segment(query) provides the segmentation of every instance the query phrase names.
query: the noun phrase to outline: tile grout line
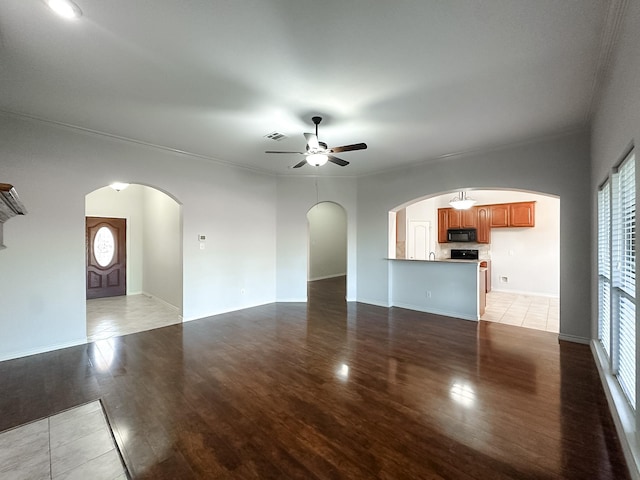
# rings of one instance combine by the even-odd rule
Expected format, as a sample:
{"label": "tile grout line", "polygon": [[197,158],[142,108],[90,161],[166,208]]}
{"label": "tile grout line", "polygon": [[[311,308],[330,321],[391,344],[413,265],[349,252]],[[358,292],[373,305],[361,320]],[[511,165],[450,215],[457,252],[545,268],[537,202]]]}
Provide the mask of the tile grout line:
{"label": "tile grout line", "polygon": [[47,419],[48,435],[48,443],[49,465],[49,478],[53,480],[52,463],[52,459],[51,438],[51,417],[50,415]]}

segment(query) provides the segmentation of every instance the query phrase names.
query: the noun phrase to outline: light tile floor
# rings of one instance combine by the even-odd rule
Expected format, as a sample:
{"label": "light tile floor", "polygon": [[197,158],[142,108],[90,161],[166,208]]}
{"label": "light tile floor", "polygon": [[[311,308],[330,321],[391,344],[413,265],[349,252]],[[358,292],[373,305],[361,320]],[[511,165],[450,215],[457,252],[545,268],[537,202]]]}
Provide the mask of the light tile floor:
{"label": "light tile floor", "polygon": [[559,333],[559,298],[516,294],[492,291],[487,294],[487,303],[485,314],[480,318],[483,320],[547,331],[555,333]]}
{"label": "light tile floor", "polygon": [[100,402],[95,401],[40,420],[0,433],[0,478],[8,480],[71,480],[75,479],[110,480],[126,480],[128,477],[114,442]]}
{"label": "light tile floor", "polygon": [[87,300],[87,338],[89,342],[158,328],[182,322],[177,310],[150,296],[140,294],[136,295],[121,296]]}

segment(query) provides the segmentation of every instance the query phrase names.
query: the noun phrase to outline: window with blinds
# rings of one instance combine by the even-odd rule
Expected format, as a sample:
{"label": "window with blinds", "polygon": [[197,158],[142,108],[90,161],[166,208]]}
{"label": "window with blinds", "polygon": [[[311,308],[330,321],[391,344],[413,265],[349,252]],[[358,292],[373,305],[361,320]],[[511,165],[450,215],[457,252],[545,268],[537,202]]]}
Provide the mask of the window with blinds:
{"label": "window with blinds", "polygon": [[611,353],[611,311],[610,307],[611,303],[611,239],[610,235],[611,231],[611,187],[610,182],[608,179],[598,192],[598,293],[599,297],[598,338],[610,359]]}
{"label": "window with blinds", "polygon": [[599,192],[598,199],[598,266],[599,288],[599,314],[598,329],[600,340],[610,357],[612,370],[629,402],[634,409],[636,405],[636,335],[635,320],[636,316],[635,287],[635,225],[636,203],[635,170],[635,157],[632,151],[625,159],[611,178],[611,193],[607,193],[607,182]]}

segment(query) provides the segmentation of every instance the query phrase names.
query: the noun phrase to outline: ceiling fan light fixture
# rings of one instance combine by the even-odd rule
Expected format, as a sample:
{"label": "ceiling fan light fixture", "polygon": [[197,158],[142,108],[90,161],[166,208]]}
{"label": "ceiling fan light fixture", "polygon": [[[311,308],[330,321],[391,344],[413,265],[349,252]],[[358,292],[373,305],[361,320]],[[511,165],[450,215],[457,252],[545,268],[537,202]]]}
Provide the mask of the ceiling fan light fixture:
{"label": "ceiling fan light fixture", "polygon": [[45,0],[46,5],[60,16],[67,19],[74,19],[78,18],[82,16],[82,12],[78,5],[71,0]]}
{"label": "ceiling fan light fixture", "polygon": [[454,209],[461,210],[465,210],[469,209],[478,202],[474,199],[467,197],[465,192],[461,191],[459,194],[452,198],[449,203]]}
{"label": "ceiling fan light fixture", "polygon": [[317,153],[315,154],[311,154],[306,157],[307,163],[313,166],[322,166],[326,164],[328,160],[328,156],[324,154]]}

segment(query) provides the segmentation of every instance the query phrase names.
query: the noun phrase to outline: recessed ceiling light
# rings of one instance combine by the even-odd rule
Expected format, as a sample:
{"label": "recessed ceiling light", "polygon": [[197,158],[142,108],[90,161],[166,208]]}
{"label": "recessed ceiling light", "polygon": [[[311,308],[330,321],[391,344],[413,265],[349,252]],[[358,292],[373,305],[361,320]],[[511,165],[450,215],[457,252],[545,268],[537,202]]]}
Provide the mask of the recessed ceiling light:
{"label": "recessed ceiling light", "polygon": [[82,16],[82,12],[78,5],[71,0],[44,0],[47,5],[56,13],[62,17],[68,19],[74,19]]}

